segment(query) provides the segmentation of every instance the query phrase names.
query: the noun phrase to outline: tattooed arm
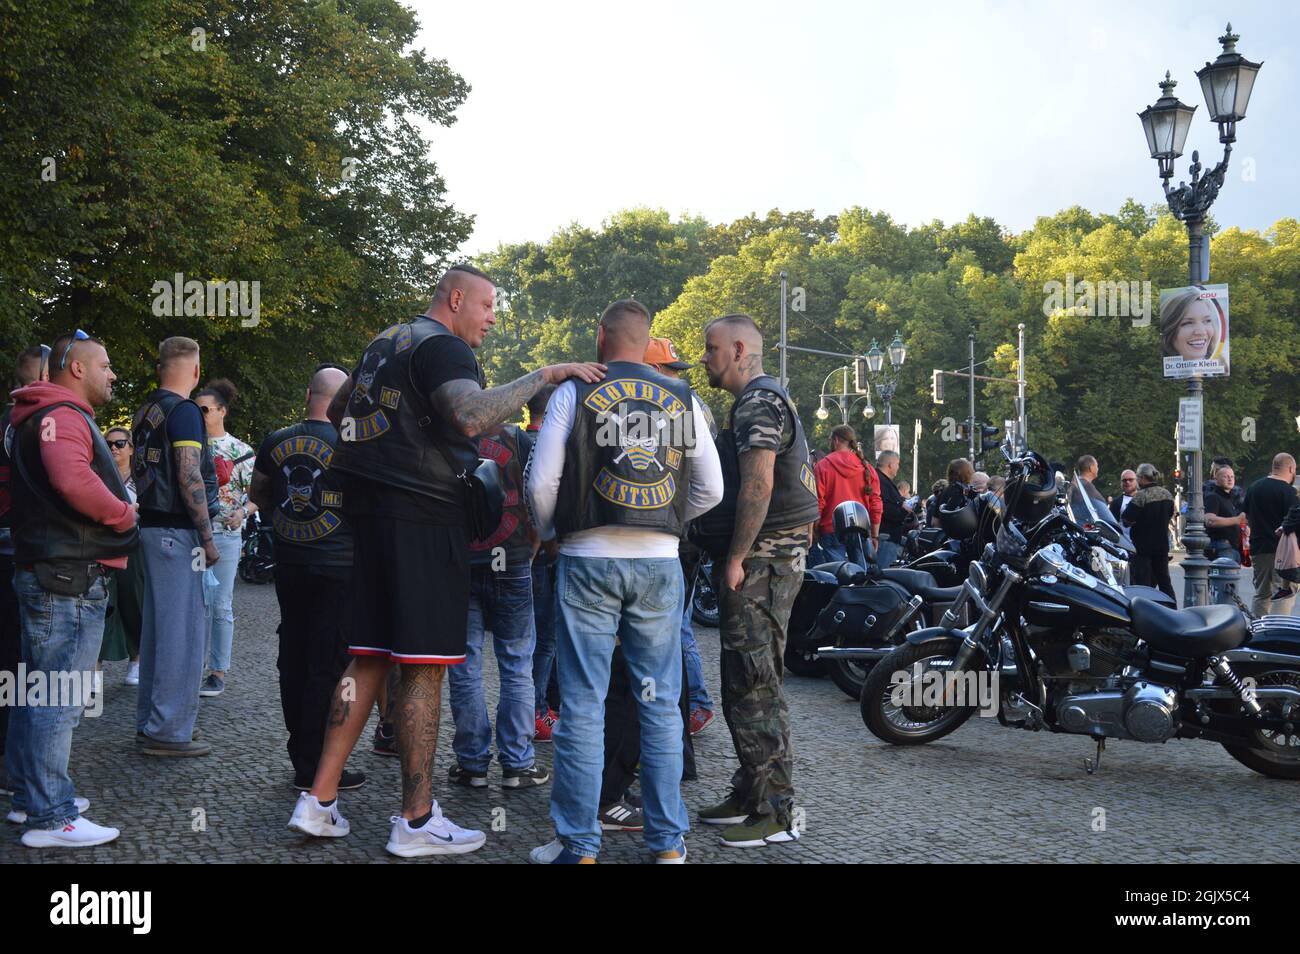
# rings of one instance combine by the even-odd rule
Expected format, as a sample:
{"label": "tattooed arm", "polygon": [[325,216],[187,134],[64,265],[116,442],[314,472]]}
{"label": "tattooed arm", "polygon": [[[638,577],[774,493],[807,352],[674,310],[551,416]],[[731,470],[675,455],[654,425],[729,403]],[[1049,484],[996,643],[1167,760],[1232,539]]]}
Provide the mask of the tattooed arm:
{"label": "tattooed arm", "polygon": [[202,449],[197,447],[181,446],[173,448],[174,460],[181,499],[196,530],[204,550],[208,567],[219,561],[219,552],[214,544],[212,528],[208,512],[207,493],[200,467]]}
{"label": "tattooed arm", "polygon": [[745,559],[751,550],[767,515],[772,494],[776,454],[774,450],[754,448],[739,455],[740,484],[737,497],[736,516],[728,558],[728,562],[738,564]]}
{"label": "tattooed arm", "polygon": [[520,411],[525,403],[547,384],[558,384],[571,377],[592,384],[604,377],[605,366],[594,363],[571,363],[544,367],[507,384],[484,390],[474,381],[466,379],[451,380],[438,387],[431,396],[432,405],[442,417],[469,439],[495,429]]}

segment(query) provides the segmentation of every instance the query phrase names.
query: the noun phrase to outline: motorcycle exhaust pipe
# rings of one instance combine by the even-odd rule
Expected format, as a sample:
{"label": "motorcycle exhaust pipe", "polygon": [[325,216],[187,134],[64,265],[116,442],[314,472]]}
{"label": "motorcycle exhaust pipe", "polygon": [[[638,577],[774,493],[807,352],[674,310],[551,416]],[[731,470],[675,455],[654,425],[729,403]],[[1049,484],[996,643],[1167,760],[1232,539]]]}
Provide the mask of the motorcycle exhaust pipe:
{"label": "motorcycle exhaust pipe", "polygon": [[878,660],[884,659],[898,647],[892,645],[881,647],[826,647],[818,648],[815,652],[816,657],[835,658],[869,659]]}

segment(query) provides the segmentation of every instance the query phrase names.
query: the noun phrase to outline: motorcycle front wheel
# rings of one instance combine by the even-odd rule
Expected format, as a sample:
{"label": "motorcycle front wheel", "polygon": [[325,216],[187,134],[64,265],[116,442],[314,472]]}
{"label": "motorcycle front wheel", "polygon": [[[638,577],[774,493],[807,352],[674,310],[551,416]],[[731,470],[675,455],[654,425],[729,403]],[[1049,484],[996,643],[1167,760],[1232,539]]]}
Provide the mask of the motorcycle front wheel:
{"label": "motorcycle front wheel", "polygon": [[[972,706],[944,706],[903,704],[916,701],[925,702],[924,682],[926,673],[946,674],[960,644],[954,637],[920,646],[905,643],[873,667],[863,686],[860,702],[861,713],[865,726],[878,738],[893,745],[921,745],[937,740],[956,730],[978,710]],[[911,692],[920,695],[920,699],[899,699],[900,688],[896,673],[906,674],[911,685]],[[919,688],[913,677],[917,663],[921,666],[922,684]]]}
{"label": "motorcycle front wheel", "polygon": [[717,595],[713,588],[710,571],[711,565],[703,562],[697,571],[692,599],[692,620],[699,625],[717,629],[720,621],[720,610]]}
{"label": "motorcycle front wheel", "polygon": [[[1270,730],[1256,730],[1239,744],[1222,744],[1229,755],[1252,770],[1267,777],[1288,780],[1300,780],[1300,733],[1287,733]],[[1255,677],[1257,687],[1282,686],[1300,689],[1300,673],[1292,670],[1280,670],[1263,673]],[[1281,715],[1279,701],[1264,702],[1265,713],[1272,709],[1271,715]]]}

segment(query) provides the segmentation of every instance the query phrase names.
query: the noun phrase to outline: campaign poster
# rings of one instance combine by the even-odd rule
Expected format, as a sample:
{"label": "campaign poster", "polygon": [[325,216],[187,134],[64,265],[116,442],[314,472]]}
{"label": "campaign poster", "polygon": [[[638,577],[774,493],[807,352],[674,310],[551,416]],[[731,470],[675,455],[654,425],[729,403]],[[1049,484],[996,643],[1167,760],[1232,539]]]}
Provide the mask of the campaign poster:
{"label": "campaign poster", "polygon": [[1229,376],[1229,290],[1226,284],[1162,289],[1160,296],[1160,332],[1164,378]]}

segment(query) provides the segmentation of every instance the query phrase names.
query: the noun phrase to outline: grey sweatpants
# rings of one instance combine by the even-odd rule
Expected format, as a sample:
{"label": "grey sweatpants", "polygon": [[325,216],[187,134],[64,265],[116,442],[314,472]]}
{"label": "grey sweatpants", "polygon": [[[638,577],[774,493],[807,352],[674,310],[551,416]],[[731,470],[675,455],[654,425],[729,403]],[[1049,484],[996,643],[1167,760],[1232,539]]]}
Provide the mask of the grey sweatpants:
{"label": "grey sweatpants", "polygon": [[143,605],[136,728],[161,742],[190,742],[196,721],[206,646],[206,612],[203,596],[203,562],[194,555],[203,553],[197,531],[192,529],[142,528],[139,556],[144,558],[146,583]]}

